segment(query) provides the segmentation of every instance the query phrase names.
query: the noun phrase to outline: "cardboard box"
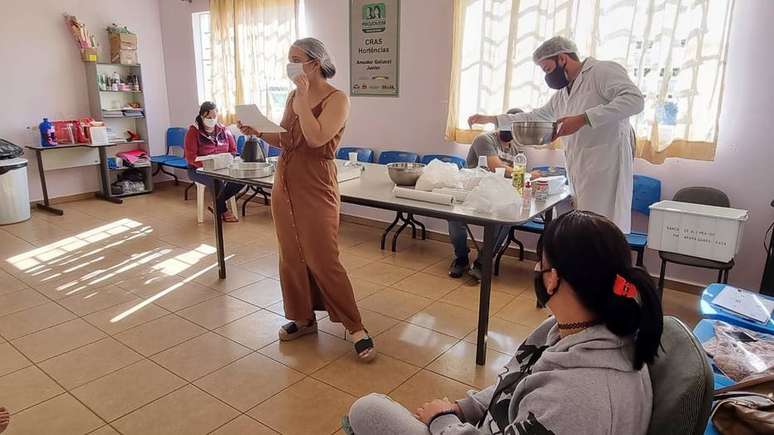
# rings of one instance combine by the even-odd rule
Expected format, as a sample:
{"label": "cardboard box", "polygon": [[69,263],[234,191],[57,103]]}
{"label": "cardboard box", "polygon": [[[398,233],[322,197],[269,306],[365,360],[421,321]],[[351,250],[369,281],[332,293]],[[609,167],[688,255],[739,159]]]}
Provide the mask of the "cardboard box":
{"label": "cardboard box", "polygon": [[82,60],[88,62],[96,62],[97,60],[97,52],[96,48],[85,48],[81,50],[82,56]]}
{"label": "cardboard box", "polygon": [[137,50],[120,50],[117,52],[111,52],[111,63],[124,64],[129,65],[133,65],[138,64]]}
{"label": "cardboard box", "polygon": [[137,50],[137,35],[132,33],[123,33],[109,32],[109,40],[111,49],[111,53],[120,50]]}

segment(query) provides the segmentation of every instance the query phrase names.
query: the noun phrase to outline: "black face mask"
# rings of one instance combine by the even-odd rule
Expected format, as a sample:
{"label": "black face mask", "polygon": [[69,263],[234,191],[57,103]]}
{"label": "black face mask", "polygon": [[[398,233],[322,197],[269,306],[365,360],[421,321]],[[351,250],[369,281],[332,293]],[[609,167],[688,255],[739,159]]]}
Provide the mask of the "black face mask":
{"label": "black face mask", "polygon": [[[553,295],[549,294],[548,290],[545,285],[543,279],[543,274],[552,270],[551,268],[534,272],[534,290],[536,298],[541,307],[546,307],[549,300]],[[554,295],[558,289],[558,283],[557,288],[553,290]]]}
{"label": "black face mask", "polygon": [[512,131],[502,130],[498,132],[498,133],[500,140],[504,142],[509,142],[513,140]]}
{"label": "black face mask", "polygon": [[558,55],[552,59],[555,61],[556,66],[553,71],[545,75],[545,80],[548,86],[553,89],[558,90],[562,89],[568,86],[570,82],[569,81],[566,76],[565,66],[560,66],[559,64]]}

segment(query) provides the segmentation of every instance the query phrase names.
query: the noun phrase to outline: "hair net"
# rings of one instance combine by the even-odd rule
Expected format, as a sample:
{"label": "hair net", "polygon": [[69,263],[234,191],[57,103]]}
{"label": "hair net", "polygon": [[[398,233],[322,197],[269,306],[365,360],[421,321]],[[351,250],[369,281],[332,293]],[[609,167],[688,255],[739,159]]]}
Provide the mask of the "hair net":
{"label": "hair net", "polygon": [[533,61],[537,63],[548,58],[564,53],[578,53],[578,48],[574,42],[561,36],[556,36],[549,39],[542,43],[533,53]]}
{"label": "hair net", "polygon": [[330,78],[334,76],[336,72],[336,69],[324,44],[319,40],[311,37],[297,40],[292,45],[303,50],[310,59],[319,61],[322,73],[325,78]]}

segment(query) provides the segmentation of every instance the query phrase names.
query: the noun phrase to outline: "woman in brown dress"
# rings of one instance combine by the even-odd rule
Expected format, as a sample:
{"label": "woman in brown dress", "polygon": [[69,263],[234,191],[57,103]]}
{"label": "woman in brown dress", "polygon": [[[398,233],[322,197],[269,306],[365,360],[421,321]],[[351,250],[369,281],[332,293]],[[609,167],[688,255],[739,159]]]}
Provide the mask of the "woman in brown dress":
{"label": "woman in brown dress", "polygon": [[279,338],[285,342],[318,331],[314,310],[327,310],[331,321],[343,323],[355,343],[355,348],[361,360],[370,361],[376,356],[373,341],[363,326],[348,276],[339,259],[338,237],[340,202],[334,157],[349,114],[349,103],[347,95],[326,81],[335,75],[335,69],[323,43],[313,37],[295,41],[289,51],[288,75],[297,88],[289,95],[281,125],[288,132],[277,134],[262,134],[249,126],[239,125],[243,133],[258,135],[270,144],[283,149],[277,167],[271,205],[280,249],[279,265],[285,315],[291,322],[279,328]]}

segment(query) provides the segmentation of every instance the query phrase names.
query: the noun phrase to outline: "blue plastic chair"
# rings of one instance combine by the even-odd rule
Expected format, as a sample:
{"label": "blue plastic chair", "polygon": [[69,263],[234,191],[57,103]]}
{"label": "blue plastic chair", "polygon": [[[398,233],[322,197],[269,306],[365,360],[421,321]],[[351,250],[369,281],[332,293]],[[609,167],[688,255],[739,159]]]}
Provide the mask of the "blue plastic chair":
{"label": "blue plastic chair", "polygon": [[374,151],[368,148],[352,147],[343,147],[338,149],[336,154],[336,158],[342,160],[349,160],[349,152],[356,152],[358,155],[357,160],[360,162],[369,163],[373,163],[374,159]]}
{"label": "blue plastic chair", "polygon": [[267,157],[276,157],[281,155],[282,151],[282,149],[270,145],[269,144],[268,149]]}
{"label": "blue plastic chair", "polygon": [[[661,184],[660,180],[647,176],[634,174],[633,191],[632,210],[649,216],[650,212],[649,206],[661,200]],[[631,249],[637,253],[636,265],[642,267],[644,264],[643,260],[645,247],[647,246],[647,233],[633,232],[625,236]]]}
{"label": "blue plastic chair", "polygon": [[[386,228],[381,238],[380,245],[381,249],[384,250],[387,236],[398,223],[402,221],[402,224],[394,234],[391,247],[392,252],[396,252],[397,248],[397,240],[402,231],[409,225],[412,229],[412,238],[416,239],[417,231],[418,226],[421,231],[421,236],[422,240],[426,240],[426,229],[424,224],[416,220],[412,213],[396,212],[396,216],[392,223]],[[416,153],[401,151],[384,151],[379,154],[378,163],[384,165],[391,163],[403,162],[408,163],[415,163],[419,162],[419,157]]]}
{"label": "blue plastic chair", "polygon": [[429,164],[432,160],[437,159],[444,162],[448,163],[452,163],[456,164],[459,168],[463,168],[466,166],[466,162],[463,158],[456,156],[451,155],[435,154],[428,155],[424,155],[421,159],[421,163],[425,164]]}
{"label": "blue plastic chair", "polygon": [[418,154],[410,152],[400,151],[384,151],[379,154],[378,163],[385,165],[391,163],[402,162],[411,163],[415,163],[419,162],[419,158]]}
{"label": "blue plastic chair", "polygon": [[237,149],[237,155],[241,155],[244,148],[245,142],[246,144],[246,136],[242,135],[240,135],[237,139],[236,145]]}
{"label": "blue plastic chair", "polygon": [[[165,168],[181,169],[185,170],[188,168],[188,164],[184,157],[184,141],[187,131],[185,128],[173,127],[167,129],[166,136],[166,150],[164,155],[151,156],[151,163],[157,165],[157,168],[153,175],[157,175],[160,171],[172,177],[175,184],[178,185],[178,179],[174,172],[168,172]],[[185,197],[187,198],[188,189],[186,189]]]}

